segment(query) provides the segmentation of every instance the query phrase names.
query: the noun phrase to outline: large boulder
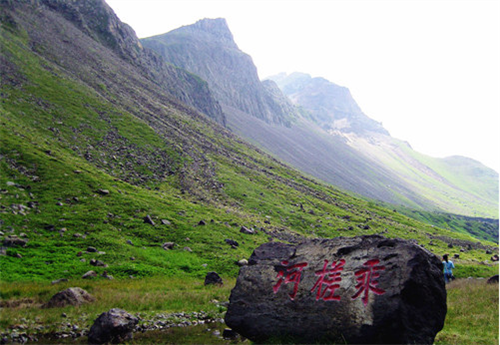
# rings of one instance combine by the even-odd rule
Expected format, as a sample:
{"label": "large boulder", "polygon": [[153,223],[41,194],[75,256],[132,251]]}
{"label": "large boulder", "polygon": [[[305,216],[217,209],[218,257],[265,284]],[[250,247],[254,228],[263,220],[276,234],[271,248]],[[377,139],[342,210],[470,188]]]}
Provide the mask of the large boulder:
{"label": "large boulder", "polygon": [[89,332],[88,337],[88,344],[120,343],[132,339],[133,335],[133,331],[139,320],[135,317],[122,309],[114,308],[107,312],[103,313],[96,319]]}
{"label": "large boulder", "polygon": [[86,291],[78,287],[73,287],[59,292],[52,297],[44,306],[46,308],[60,307],[71,306],[78,306],[85,303],[93,302],[96,299]]}
{"label": "large boulder", "polygon": [[446,293],[441,261],[433,254],[412,242],[399,239],[389,239],[376,235],[351,238],[315,239],[296,245],[272,242],[261,245],[250,257],[249,265],[241,267],[235,288],[231,291],[230,302],[225,319],[227,325],[242,335],[255,342],[283,341],[299,343],[321,343],[406,344],[432,344],[435,336],[443,327],[447,310]]}

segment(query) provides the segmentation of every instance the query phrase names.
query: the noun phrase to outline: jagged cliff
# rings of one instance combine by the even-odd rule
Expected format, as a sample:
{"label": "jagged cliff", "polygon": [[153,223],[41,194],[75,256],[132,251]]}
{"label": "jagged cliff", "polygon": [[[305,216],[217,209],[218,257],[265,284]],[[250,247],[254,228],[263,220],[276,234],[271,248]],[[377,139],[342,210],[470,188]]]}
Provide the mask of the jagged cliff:
{"label": "jagged cliff", "polygon": [[294,104],[299,105],[306,109],[311,115],[312,120],[319,124],[325,131],[338,131],[346,133],[352,132],[362,135],[368,132],[375,132],[389,135],[388,131],[379,123],[365,115],[352,96],[349,90],[345,87],[339,86],[323,78],[318,77],[314,78],[307,74],[296,72],[289,75],[283,73],[267,78],[271,80],[275,81],[284,94],[290,98]]}
{"label": "jagged cliff", "polygon": [[[165,63],[156,53],[142,46],[133,29],[126,24],[122,23],[110,7],[102,0],[75,1],[55,0],[21,0],[17,1],[5,1],[5,6],[19,6],[26,5],[39,6],[40,10],[47,10],[59,14],[90,38],[100,43],[111,50],[124,60],[141,70],[144,75],[161,87],[169,94],[181,101],[199,110],[220,124],[225,125],[225,116],[220,106],[211,93],[206,82],[189,72]],[[88,53],[85,46],[80,48],[82,56],[63,57],[66,53],[70,54],[71,50],[67,48],[74,45],[74,37],[66,35],[60,45],[46,44],[48,40],[59,37],[55,35],[52,37],[44,35],[42,30],[35,41],[34,45],[51,47],[53,55],[58,58],[60,64],[71,70],[76,70],[80,68],[81,61]],[[56,23],[60,20],[55,17]]]}
{"label": "jagged cliff", "polygon": [[[312,78],[306,74],[279,75],[263,82],[258,81],[257,70],[249,56],[239,50],[224,19],[204,19],[192,25],[182,27],[165,34],[141,40],[144,45],[158,52],[165,60],[200,76],[207,81],[226,114],[228,127],[251,142],[256,144],[303,171],[342,188],[364,196],[395,204],[400,204],[419,209],[438,210],[474,216],[496,216],[498,212],[498,192],[496,199],[493,191],[498,190],[498,176],[484,167],[480,167],[484,172],[482,182],[475,182],[476,176],[463,169],[455,170],[445,161],[425,156],[413,151],[408,143],[391,137],[382,125],[365,115],[347,89],[322,78]],[[285,99],[283,92],[291,98]]]}
{"label": "jagged cliff", "polygon": [[140,40],[143,45],[156,51],[167,61],[199,76],[208,82],[210,88],[220,103],[251,115],[267,122],[289,126],[297,115],[297,112],[289,100],[281,96],[281,91],[267,83],[262,83],[259,79],[257,70],[250,56],[239,50],[227,25],[225,19],[203,19],[192,25],[182,27],[164,34]]}

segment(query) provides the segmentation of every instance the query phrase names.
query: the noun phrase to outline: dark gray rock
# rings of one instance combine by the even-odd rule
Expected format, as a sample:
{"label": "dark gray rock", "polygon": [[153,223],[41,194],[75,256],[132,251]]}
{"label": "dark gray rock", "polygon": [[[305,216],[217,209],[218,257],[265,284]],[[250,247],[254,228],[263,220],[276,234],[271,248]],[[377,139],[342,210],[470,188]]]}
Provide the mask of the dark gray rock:
{"label": "dark gray rock", "polygon": [[88,337],[88,344],[120,343],[132,339],[133,335],[133,331],[139,320],[135,317],[122,309],[114,308],[104,313],[96,319],[89,332]]}
{"label": "dark gray rock", "polygon": [[93,270],[86,272],[82,277],[82,279],[90,279],[96,277],[97,277],[97,273],[94,271]]}
{"label": "dark gray rock", "polygon": [[9,235],[5,237],[3,241],[3,245],[6,247],[19,247],[17,246],[23,247],[25,247],[28,241],[29,240],[20,238],[16,235]]}
{"label": "dark gray rock", "polygon": [[240,246],[238,245],[240,244],[236,241],[231,239],[225,239],[225,242],[230,245],[236,247]]}
{"label": "dark gray rock", "polygon": [[148,216],[144,217],[144,223],[149,224],[154,226],[155,224],[150,215],[146,215]]}
{"label": "dark gray rock", "polygon": [[94,266],[103,267],[107,267],[109,266],[102,261],[101,260],[91,259],[89,263]]}
{"label": "dark gray rock", "polygon": [[242,226],[240,229],[240,233],[246,234],[250,234],[252,235],[256,233],[254,229],[245,227],[246,226]]}
{"label": "dark gray rock", "polygon": [[443,327],[447,310],[445,286],[440,259],[416,244],[401,239],[389,239],[377,235],[352,238],[318,239],[308,241],[295,245],[274,242],[266,243],[255,250],[249,260],[249,265],[241,267],[236,286],[231,292],[230,303],[225,319],[227,325],[243,336],[255,342],[264,342],[285,340],[297,343],[328,343],[399,344],[403,343],[432,344],[436,335]]}
{"label": "dark gray rock", "polygon": [[162,248],[165,250],[172,250],[174,247],[175,243],[173,242],[165,242],[164,244],[163,242]]}
{"label": "dark gray rock", "polygon": [[495,275],[495,276],[490,277],[487,282],[489,284],[498,284],[499,282],[499,275]]}
{"label": "dark gray rock", "polygon": [[223,281],[221,277],[215,272],[208,272],[205,278],[204,285],[223,285]]}
{"label": "dark gray rock", "polygon": [[52,297],[44,306],[45,308],[64,307],[69,305],[72,306],[77,306],[86,303],[94,302],[95,298],[86,291],[78,287],[73,287],[59,292]]}
{"label": "dark gray rock", "polygon": [[226,329],[223,330],[222,337],[227,340],[234,340],[238,339],[239,335],[238,333],[231,329],[226,328]]}

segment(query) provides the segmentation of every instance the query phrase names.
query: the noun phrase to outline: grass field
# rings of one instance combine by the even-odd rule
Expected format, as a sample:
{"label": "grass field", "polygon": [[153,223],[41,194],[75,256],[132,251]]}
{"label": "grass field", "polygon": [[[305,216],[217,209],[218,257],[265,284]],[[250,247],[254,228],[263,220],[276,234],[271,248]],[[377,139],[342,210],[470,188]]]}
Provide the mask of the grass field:
{"label": "grass field", "polygon": [[[172,327],[135,333],[131,344],[150,344],[155,343],[182,344],[235,343],[220,336],[225,326],[221,321],[226,310],[224,302],[228,301],[230,292],[235,283],[234,279],[224,278],[225,285],[221,287],[203,285],[203,280],[189,277],[167,278],[156,278],[144,279],[87,281],[72,281],[54,285],[47,283],[2,283],[0,287],[2,292],[0,322],[0,333],[4,336],[13,330],[38,337],[38,344],[46,342],[67,343],[86,343],[87,339],[85,335],[75,338],[53,338],[57,334],[68,333],[70,328],[87,331],[98,316],[103,312],[115,307],[122,308],[141,318],[139,324],[146,328],[159,320],[172,325],[184,324],[188,327]],[[485,279],[459,279],[447,286],[448,298],[448,312],[444,329],[437,335],[435,343],[439,345],[456,344],[498,344],[498,320],[498,284],[487,284]],[[70,286],[80,286],[96,297],[96,302],[76,307],[42,309],[42,304],[47,302],[53,294]]]}

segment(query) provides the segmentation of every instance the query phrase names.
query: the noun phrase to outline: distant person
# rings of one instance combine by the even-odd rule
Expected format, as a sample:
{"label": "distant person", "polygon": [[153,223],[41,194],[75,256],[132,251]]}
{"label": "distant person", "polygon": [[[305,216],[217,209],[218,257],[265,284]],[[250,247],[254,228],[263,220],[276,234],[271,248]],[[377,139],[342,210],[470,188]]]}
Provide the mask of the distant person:
{"label": "distant person", "polygon": [[443,263],[445,283],[448,283],[454,279],[452,271],[455,267],[452,261],[448,259],[448,255],[446,254],[444,255],[443,256]]}

